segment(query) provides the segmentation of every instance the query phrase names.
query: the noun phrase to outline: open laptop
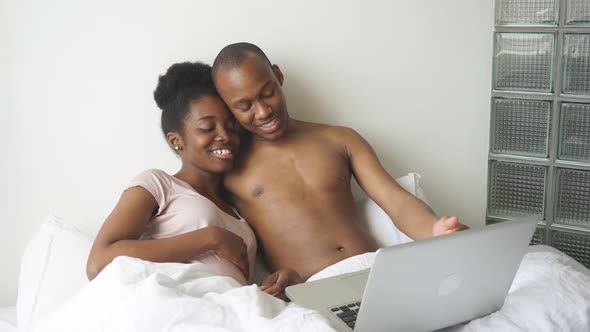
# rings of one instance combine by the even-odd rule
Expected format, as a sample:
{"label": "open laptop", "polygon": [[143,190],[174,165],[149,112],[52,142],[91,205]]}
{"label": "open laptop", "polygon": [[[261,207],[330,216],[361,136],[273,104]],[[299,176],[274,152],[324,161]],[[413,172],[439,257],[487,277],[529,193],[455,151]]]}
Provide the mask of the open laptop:
{"label": "open laptop", "polygon": [[328,317],[339,331],[377,332],[382,331],[433,331],[489,314],[501,308],[537,224],[536,220],[509,221],[382,249],[377,251],[372,269],[360,271],[286,287],[286,295],[295,303],[321,312]]}

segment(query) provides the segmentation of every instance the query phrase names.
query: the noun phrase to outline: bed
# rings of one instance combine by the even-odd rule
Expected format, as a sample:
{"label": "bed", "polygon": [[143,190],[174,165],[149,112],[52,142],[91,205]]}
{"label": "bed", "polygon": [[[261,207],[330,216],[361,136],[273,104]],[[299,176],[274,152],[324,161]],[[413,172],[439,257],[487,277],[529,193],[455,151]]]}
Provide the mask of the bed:
{"label": "bed", "polygon": [[18,331],[17,330],[17,325],[16,308],[14,307],[7,307],[3,308],[0,308],[0,332]]}
{"label": "bed", "polygon": [[[91,283],[87,282],[84,270],[86,258],[93,239],[56,216],[49,216],[29,243],[22,258],[17,302],[14,307],[0,308],[0,332],[13,331],[268,331],[333,331],[328,321],[317,312],[289,303],[285,303],[259,291],[255,285],[240,287],[233,279],[214,275],[203,264],[154,263],[127,257],[119,257],[111,264]],[[540,245],[529,247],[503,306],[498,312],[444,330],[453,331],[590,331],[590,271],[565,254],[551,247]],[[366,226],[382,246],[400,244],[411,240],[396,229],[381,209],[369,199],[363,198],[358,206]],[[422,199],[426,200],[419,184],[420,176],[412,173],[397,180],[406,189]],[[258,260],[255,266],[255,279],[260,281],[266,273]]]}

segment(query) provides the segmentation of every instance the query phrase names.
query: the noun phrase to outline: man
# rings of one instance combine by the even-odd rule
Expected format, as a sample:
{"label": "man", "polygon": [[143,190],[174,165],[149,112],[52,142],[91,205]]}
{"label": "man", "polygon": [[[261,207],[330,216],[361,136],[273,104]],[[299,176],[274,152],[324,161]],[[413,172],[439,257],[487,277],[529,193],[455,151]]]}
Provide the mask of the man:
{"label": "man", "polygon": [[397,227],[414,240],[454,232],[463,228],[456,217],[437,218],[428,206],[400,187],[382,167],[370,145],[352,129],[296,120],[289,116],[282,88],[284,77],[278,66],[271,64],[266,56],[257,46],[246,43],[236,43],[223,48],[213,63],[213,79],[218,91],[242,127],[251,133],[243,139],[240,153],[232,171],[226,176],[224,183],[236,207],[256,232],[268,266],[273,271],[289,267],[298,273],[267,282],[262,287],[270,293],[282,292],[287,285],[300,281],[297,274],[304,280],[333,264],[353,256],[377,250],[375,240],[359,225],[351,188],[351,175],[355,177],[361,188],[394,220]]}

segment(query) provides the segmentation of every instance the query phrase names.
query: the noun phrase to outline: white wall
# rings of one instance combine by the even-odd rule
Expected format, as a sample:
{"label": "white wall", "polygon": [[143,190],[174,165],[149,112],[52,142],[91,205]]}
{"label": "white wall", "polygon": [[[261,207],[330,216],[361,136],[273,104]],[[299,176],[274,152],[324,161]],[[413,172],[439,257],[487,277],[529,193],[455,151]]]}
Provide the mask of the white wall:
{"label": "white wall", "polygon": [[251,41],[261,46],[285,74],[285,89],[291,115],[298,119],[352,126],[374,146],[386,168],[396,177],[410,171],[420,171],[434,210],[442,215],[456,214],[471,226],[483,225],[485,210],[492,34],[492,1],[453,0],[383,1],[188,1],[34,1],[0,0],[0,136],[1,170],[0,205],[3,216],[0,238],[0,306],[15,303],[19,261],[26,243],[47,214],[53,213],[91,233],[96,231],[117,200],[123,185],[139,171],[152,166],[174,172],[180,164],[166,146],[159,127],[159,112],[151,96],[158,76],[173,62],[192,60],[211,62],[222,46],[235,41]]}

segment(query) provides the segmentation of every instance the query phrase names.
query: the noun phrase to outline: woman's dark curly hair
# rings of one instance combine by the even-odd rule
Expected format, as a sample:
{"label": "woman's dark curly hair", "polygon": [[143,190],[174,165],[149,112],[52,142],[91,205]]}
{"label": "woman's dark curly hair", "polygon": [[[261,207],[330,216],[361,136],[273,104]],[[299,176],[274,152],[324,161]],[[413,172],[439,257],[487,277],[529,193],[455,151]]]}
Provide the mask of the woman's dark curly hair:
{"label": "woman's dark curly hair", "polygon": [[154,98],[158,106],[162,111],[161,124],[164,135],[170,132],[176,132],[182,135],[184,127],[183,122],[189,111],[190,107],[190,102],[194,101],[204,96],[219,96],[213,83],[211,73],[211,66],[200,62],[184,62],[171,65],[164,75],[159,76],[158,84],[154,92]]}

